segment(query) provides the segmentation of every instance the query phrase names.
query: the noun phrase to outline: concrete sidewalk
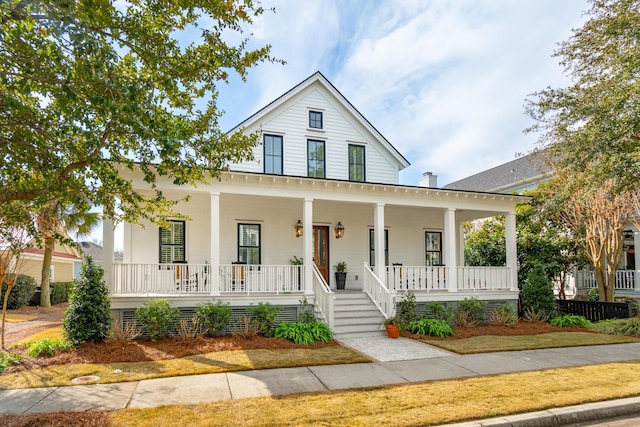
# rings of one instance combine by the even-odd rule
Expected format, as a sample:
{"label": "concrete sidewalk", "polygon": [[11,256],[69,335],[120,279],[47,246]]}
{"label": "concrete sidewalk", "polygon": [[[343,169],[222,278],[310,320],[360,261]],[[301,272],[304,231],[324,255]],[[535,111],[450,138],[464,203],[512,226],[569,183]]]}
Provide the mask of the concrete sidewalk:
{"label": "concrete sidewalk", "polygon": [[[468,355],[455,355],[406,339],[390,340],[386,338],[371,337],[344,340],[344,344],[362,352],[377,361],[370,363],[319,366],[212,374],[154,379],[134,382],[0,391],[0,413],[27,414],[60,411],[80,411],[88,409],[115,410],[125,408],[142,408],[170,404],[189,404],[263,396],[272,396],[303,392],[316,392],[469,377],[561,367],[634,360],[640,359],[640,343],[550,349]],[[629,401],[620,406],[626,411],[640,412],[640,401]],[[380,361],[390,354],[395,354],[394,360]],[[494,425],[477,423],[468,425]],[[413,355],[420,358],[409,359]]]}

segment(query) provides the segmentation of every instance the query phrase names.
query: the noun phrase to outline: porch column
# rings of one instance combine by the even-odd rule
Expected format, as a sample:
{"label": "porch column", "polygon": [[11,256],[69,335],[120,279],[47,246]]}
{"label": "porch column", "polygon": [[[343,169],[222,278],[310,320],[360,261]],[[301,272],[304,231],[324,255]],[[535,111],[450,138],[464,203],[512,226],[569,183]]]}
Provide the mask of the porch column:
{"label": "porch column", "polygon": [[220,296],[220,193],[216,192],[210,192],[210,262],[211,268],[210,270],[211,296]]}
{"label": "porch column", "polygon": [[444,223],[444,233],[445,237],[444,248],[444,258],[445,264],[448,268],[447,276],[448,292],[457,292],[457,251],[456,224],[456,208],[447,208],[445,212]]}
{"label": "porch column", "polygon": [[375,274],[386,286],[385,279],[386,276],[385,271],[386,267],[385,263],[384,226],[385,221],[384,218],[384,213],[385,203],[378,203],[374,211],[374,222],[375,254]]}
{"label": "porch column", "polygon": [[515,213],[507,213],[506,216],[505,230],[506,248],[506,264],[509,269],[509,277],[510,287],[512,291],[518,291],[517,274],[517,242],[516,221],[516,217]]}
{"label": "porch column", "polygon": [[111,293],[115,292],[114,275],[114,269],[113,265],[114,261],[114,227],[111,218],[103,217],[103,261],[104,281]]}
{"label": "porch column", "polygon": [[304,202],[303,219],[303,230],[304,248],[303,252],[304,264],[304,287],[305,295],[314,295],[313,278],[313,270],[314,262],[313,258],[314,254],[313,241],[313,199],[309,198],[305,198]]}
{"label": "porch column", "polygon": [[640,235],[640,231],[634,231],[634,255],[635,287],[635,291],[640,293]]}
{"label": "porch column", "polygon": [[464,222],[458,222],[457,227],[457,235],[458,239],[457,254],[458,254],[457,263],[458,266],[465,266],[465,256],[464,251],[465,243],[464,226]]}

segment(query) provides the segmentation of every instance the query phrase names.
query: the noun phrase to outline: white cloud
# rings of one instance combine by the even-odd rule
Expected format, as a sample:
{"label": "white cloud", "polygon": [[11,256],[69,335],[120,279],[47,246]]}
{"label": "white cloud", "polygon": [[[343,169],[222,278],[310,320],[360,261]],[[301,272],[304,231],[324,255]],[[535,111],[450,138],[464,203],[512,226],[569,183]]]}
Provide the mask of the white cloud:
{"label": "white cloud", "polygon": [[310,0],[305,2],[269,0],[263,3],[265,9],[276,6],[276,14],[266,12],[253,27],[256,45],[267,43],[273,45],[273,55],[287,60],[287,65],[264,64],[251,71],[248,85],[233,85],[233,108],[226,107],[236,119],[234,125],[274,99],[317,70],[322,71],[336,86],[408,159],[413,165],[400,176],[404,183],[415,184],[423,171],[429,170],[440,176],[441,185],[514,158],[515,152],[526,152],[532,149],[535,137],[521,134],[530,124],[522,106],[527,95],[548,85],[556,86],[563,83],[561,67],[550,56],[557,43],[569,37],[571,27],[579,27],[583,19],[581,12],[588,7],[587,0],[527,0],[393,1]]}

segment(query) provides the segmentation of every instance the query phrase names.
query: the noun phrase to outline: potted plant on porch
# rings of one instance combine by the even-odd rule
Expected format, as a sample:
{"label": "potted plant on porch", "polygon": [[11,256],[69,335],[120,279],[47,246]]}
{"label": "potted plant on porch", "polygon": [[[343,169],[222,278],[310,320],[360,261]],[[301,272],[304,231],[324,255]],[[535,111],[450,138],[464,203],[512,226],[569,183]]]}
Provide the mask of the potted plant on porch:
{"label": "potted plant on porch", "polygon": [[302,257],[298,257],[294,255],[289,261],[291,265],[292,265],[296,266],[295,270],[297,271],[297,289],[301,291],[301,276],[302,266],[304,265],[304,261]]}
{"label": "potted plant on porch", "polygon": [[400,333],[400,329],[402,324],[402,318],[396,316],[385,319],[384,324],[389,338],[398,338]]}
{"label": "potted plant on porch", "polygon": [[340,261],[335,265],[336,273],[335,271],[336,284],[336,288],[339,289],[345,289],[346,275],[347,266],[346,262],[342,261]]}

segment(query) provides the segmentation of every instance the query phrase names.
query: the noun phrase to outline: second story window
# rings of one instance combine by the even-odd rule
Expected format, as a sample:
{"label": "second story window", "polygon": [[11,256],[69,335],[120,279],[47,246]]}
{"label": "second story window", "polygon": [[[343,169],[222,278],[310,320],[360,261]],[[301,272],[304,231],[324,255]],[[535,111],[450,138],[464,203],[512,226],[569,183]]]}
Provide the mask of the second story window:
{"label": "second story window", "polygon": [[325,142],[316,140],[308,140],[308,153],[307,157],[308,161],[308,176],[318,178],[325,178]]}
{"label": "second story window", "polygon": [[349,159],[349,181],[364,182],[365,180],[365,147],[360,145],[351,145],[350,143],[348,155]]}
{"label": "second story window", "polygon": [[264,173],[283,175],[283,136],[264,134]]}
{"label": "second story window", "polygon": [[323,114],[322,112],[314,111],[309,111],[309,128],[318,129],[323,129]]}

